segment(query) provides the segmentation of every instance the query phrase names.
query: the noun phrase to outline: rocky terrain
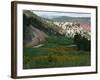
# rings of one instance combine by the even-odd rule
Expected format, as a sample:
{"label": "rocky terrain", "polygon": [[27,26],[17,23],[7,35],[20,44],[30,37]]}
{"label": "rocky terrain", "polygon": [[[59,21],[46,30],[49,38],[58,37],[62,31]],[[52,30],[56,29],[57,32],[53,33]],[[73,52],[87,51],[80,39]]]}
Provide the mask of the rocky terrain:
{"label": "rocky terrain", "polygon": [[[81,24],[83,23],[70,22],[55,22],[53,23],[57,25],[61,28],[63,29],[59,32],[62,34],[63,34],[68,37],[74,37],[76,33],[81,34],[83,36],[84,36],[90,40],[90,32],[91,34],[90,29],[90,25],[87,25],[87,23]],[[89,23],[88,22],[88,24],[89,24]]]}

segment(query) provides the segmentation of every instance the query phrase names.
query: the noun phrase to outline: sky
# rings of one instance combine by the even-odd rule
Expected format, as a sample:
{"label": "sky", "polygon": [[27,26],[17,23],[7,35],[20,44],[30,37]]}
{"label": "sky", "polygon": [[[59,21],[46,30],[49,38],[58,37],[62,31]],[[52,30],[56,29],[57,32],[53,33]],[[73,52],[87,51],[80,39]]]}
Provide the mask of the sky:
{"label": "sky", "polygon": [[62,16],[77,17],[91,17],[91,14],[89,13],[82,13],[70,12],[53,12],[47,11],[49,12],[45,11],[33,11],[33,13],[37,14],[39,16],[46,18],[51,18],[51,19],[55,17]]}

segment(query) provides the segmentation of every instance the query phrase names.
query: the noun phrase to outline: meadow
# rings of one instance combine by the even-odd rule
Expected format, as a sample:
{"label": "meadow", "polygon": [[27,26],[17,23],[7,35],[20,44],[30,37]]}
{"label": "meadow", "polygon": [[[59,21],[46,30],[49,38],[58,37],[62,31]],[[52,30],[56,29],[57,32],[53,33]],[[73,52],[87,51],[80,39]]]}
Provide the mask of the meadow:
{"label": "meadow", "polygon": [[74,67],[79,66],[77,67],[82,66],[90,66],[91,61],[90,58],[91,60],[90,55],[91,57],[90,51],[78,50],[77,47],[69,47],[69,46],[74,44],[73,40],[72,38],[68,38],[63,36],[56,37],[58,36],[53,36],[49,37],[46,41],[47,42],[42,43],[40,43],[44,45],[38,48],[23,48],[23,68],[26,69],[42,68],[46,68],[61,67]]}

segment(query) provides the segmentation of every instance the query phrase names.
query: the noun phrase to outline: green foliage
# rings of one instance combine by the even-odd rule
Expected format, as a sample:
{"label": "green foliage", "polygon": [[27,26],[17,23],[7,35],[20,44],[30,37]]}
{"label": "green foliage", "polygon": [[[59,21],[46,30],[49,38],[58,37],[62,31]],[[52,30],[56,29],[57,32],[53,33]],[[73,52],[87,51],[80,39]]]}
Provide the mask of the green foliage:
{"label": "green foliage", "polygon": [[24,65],[23,63],[24,67],[22,68],[26,69],[37,68],[43,68],[58,67],[66,67],[81,66],[89,66],[90,64],[90,56],[89,52],[85,51],[78,51],[73,49],[72,51],[69,47],[68,49],[66,48],[24,48]]}
{"label": "green foliage", "polygon": [[50,35],[46,42],[44,44],[46,45],[43,47],[50,47],[48,48],[53,47],[64,46],[62,47],[66,46],[65,47],[68,45],[74,44],[73,43],[73,38],[69,38],[64,36],[58,36]]}
{"label": "green foliage", "polygon": [[91,44],[90,46],[91,41],[86,38],[85,37],[80,35],[81,34],[76,33],[76,35],[74,37],[74,43],[77,45],[78,49],[87,51],[91,51],[90,50]]}

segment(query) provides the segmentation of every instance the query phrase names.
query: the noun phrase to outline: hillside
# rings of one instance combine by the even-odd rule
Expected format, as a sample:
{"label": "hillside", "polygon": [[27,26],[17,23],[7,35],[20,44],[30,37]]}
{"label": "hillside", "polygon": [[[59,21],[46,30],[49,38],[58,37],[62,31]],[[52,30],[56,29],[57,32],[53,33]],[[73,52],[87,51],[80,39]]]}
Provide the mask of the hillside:
{"label": "hillside", "polygon": [[31,11],[27,10],[24,10],[23,13],[23,34],[24,32],[23,36],[24,34],[23,40],[24,38],[24,46],[31,47],[33,47],[43,43],[50,37],[54,37],[58,36],[56,37],[60,36],[58,37],[63,36],[67,37],[71,38],[69,37],[73,38],[76,33],[78,33],[90,40],[90,21],[89,23],[90,18],[71,17],[66,16],[65,18],[65,16],[53,18],[51,20],[46,18],[41,17],[35,14]]}
{"label": "hillside", "polygon": [[32,12],[27,10],[26,10],[24,11],[23,12],[23,34],[24,32],[23,36],[24,42],[24,46],[28,47],[32,47],[33,45],[33,47],[45,41],[49,34],[50,35],[60,35],[59,32],[60,29],[61,31],[61,28],[57,27],[58,26],[49,21],[46,21],[46,19],[44,19],[38,16]]}
{"label": "hillside", "polygon": [[91,34],[90,30],[90,26],[88,22],[87,23],[83,23],[71,22],[55,22],[53,23],[57,25],[61,28],[63,29],[60,31],[60,34],[62,34],[66,36],[67,37],[74,37],[76,33],[81,34],[81,36],[83,36],[90,40],[90,32]]}

